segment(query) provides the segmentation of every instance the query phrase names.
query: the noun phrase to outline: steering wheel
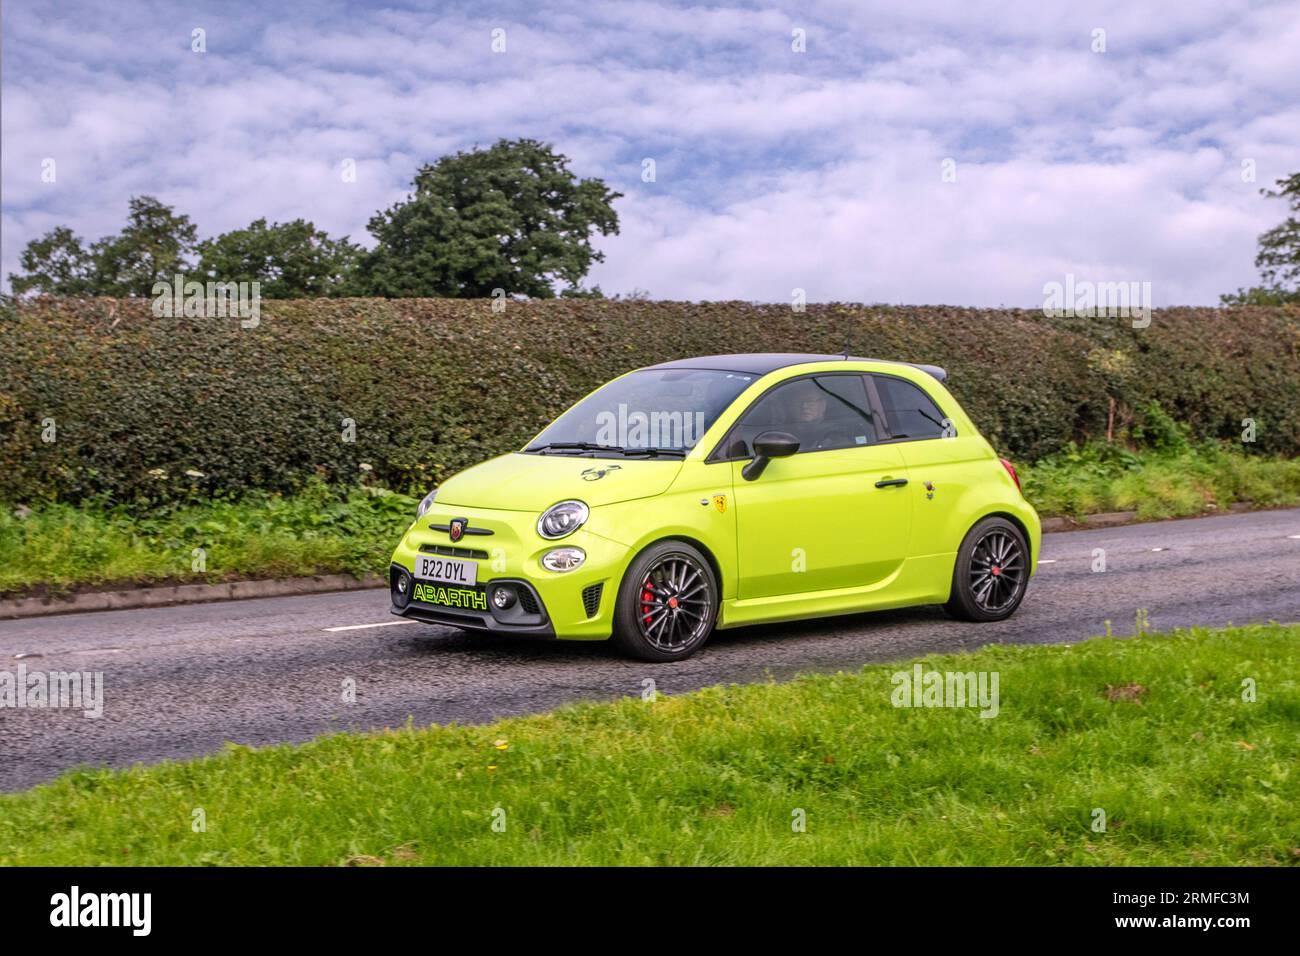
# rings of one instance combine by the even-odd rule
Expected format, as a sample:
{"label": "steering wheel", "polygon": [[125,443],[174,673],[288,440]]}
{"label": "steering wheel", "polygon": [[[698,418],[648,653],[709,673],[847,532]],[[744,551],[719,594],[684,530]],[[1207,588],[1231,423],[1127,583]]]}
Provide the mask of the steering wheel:
{"label": "steering wheel", "polygon": [[823,450],[830,448],[847,447],[855,444],[854,436],[851,429],[843,425],[833,425],[828,427],[818,438],[814,445],[814,449]]}

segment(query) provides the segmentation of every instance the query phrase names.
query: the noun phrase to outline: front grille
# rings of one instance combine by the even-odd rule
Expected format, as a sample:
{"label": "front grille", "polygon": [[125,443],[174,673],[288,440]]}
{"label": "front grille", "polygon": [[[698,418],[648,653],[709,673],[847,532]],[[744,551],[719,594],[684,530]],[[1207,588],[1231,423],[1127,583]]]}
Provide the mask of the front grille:
{"label": "front grille", "polygon": [[582,592],[582,601],[587,617],[591,618],[596,616],[599,610],[603,589],[603,582],[587,586]]}
{"label": "front grille", "polygon": [[430,544],[424,544],[419,547],[422,552],[452,557],[482,560],[489,560],[489,553],[485,550]]}
{"label": "front grille", "polygon": [[530,588],[520,586],[517,590],[518,598],[521,609],[528,614],[535,615],[540,613],[540,608],[536,598]]}

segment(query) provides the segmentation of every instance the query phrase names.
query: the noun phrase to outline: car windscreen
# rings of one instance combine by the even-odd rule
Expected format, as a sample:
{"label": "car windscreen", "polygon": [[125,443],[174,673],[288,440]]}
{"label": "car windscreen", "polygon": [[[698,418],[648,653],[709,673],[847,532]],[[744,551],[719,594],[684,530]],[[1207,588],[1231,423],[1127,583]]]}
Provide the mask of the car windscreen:
{"label": "car windscreen", "polygon": [[704,369],[643,369],[609,382],[565,412],[524,449],[535,453],[610,454],[643,453],[684,454],[694,447],[725,409],[758,377],[753,374]]}

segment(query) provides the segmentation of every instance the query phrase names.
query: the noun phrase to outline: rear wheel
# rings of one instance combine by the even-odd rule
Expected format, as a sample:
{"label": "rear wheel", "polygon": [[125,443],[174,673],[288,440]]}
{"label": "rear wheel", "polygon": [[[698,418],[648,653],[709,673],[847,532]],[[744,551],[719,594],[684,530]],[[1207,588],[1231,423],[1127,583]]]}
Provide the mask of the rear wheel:
{"label": "rear wheel", "polygon": [[646,661],[667,662],[685,659],[703,645],[713,628],[719,604],[717,580],[706,558],[693,546],[681,541],[664,541],[651,546],[634,559],[620,587],[614,617],[613,640],[624,653]]}
{"label": "rear wheel", "polygon": [[978,522],[968,533],[959,550],[955,564],[951,595],[946,607],[950,614],[962,620],[987,622],[1005,619],[1017,609],[1024,596],[1029,577],[1029,549],[1023,535],[1013,523],[1000,517],[989,517]]}

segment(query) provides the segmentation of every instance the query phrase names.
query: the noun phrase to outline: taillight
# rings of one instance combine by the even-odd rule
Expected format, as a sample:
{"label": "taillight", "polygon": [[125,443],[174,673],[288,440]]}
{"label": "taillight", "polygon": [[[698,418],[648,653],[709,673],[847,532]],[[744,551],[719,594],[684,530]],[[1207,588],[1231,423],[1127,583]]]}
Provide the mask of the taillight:
{"label": "taillight", "polygon": [[1008,460],[1004,458],[998,459],[1012,478],[1018,490],[1023,494],[1019,477],[1012,463]]}

